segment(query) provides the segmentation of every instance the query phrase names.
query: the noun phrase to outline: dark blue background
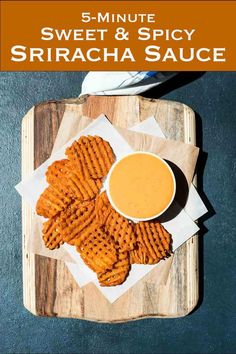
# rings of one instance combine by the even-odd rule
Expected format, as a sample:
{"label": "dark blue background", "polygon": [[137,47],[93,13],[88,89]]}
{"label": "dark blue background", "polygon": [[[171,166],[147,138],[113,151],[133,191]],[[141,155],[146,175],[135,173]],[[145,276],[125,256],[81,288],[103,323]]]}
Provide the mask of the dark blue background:
{"label": "dark blue background", "polygon": [[0,253],[0,353],[9,353],[166,353],[236,353],[236,341],[235,300],[236,295],[235,272],[235,245],[236,223],[235,219],[236,203],[235,183],[236,171],[236,73],[185,73],[149,93],[149,97],[161,97],[182,102],[193,108],[197,114],[198,142],[205,153],[201,153],[199,165],[199,188],[204,190],[212,206],[211,211],[212,217],[204,222],[203,234],[200,244],[201,297],[197,310],[187,317],[179,319],[148,319],[124,324],[106,325],[71,319],[39,318],[35,317],[25,310],[22,303],[21,229],[21,201],[13,187],[20,179],[21,160],[20,151],[21,120],[29,108],[39,102],[44,100],[74,97],[80,93],[81,82],[86,73],[78,72],[42,73],[0,73],[1,88],[0,95],[0,174],[1,178],[0,193],[0,228],[1,232]]}

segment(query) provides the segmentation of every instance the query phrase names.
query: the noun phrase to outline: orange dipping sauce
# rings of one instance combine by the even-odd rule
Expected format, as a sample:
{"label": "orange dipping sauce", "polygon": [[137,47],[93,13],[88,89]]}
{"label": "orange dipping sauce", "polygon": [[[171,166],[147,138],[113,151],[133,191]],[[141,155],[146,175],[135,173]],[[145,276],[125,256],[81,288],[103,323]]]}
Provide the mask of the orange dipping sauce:
{"label": "orange dipping sauce", "polygon": [[116,163],[110,172],[108,184],[108,196],[113,205],[120,213],[129,218],[138,219],[150,219],[159,215],[168,208],[173,199],[175,192],[175,180],[171,169],[162,159],[151,153],[138,152],[126,156]]}

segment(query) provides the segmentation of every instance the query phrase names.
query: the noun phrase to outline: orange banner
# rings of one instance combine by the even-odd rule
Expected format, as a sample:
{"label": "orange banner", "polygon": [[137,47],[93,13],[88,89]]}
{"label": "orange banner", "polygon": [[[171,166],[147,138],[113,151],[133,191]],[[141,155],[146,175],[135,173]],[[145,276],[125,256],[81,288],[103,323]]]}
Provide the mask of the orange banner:
{"label": "orange banner", "polygon": [[41,71],[134,70],[162,70],[175,71],[220,70],[225,71],[236,70],[236,55],[234,26],[236,13],[236,1],[81,1],[1,1],[1,71]]}

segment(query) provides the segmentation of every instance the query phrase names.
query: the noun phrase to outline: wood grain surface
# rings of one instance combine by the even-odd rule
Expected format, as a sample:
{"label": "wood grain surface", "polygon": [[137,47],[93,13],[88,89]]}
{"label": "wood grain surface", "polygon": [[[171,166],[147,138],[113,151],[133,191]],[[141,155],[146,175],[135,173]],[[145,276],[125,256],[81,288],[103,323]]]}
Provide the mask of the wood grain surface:
{"label": "wood grain surface", "polygon": [[[70,317],[105,322],[119,322],[140,319],[146,317],[178,317],[187,315],[196,306],[198,299],[198,237],[194,236],[178,249],[175,253],[168,279],[165,285],[157,285],[155,274],[155,269],[133,287],[114,303],[110,304],[93,284],[88,284],[81,290],[74,280],[63,262],[49,258],[28,253],[25,246],[29,237],[33,237],[32,231],[33,227],[32,223],[34,214],[30,207],[23,201],[22,206],[23,238],[23,275],[24,305],[32,313],[39,316],[47,316]],[[102,113],[106,114],[113,124],[123,127],[130,127],[152,115],[156,118],[167,138],[178,140],[195,145],[195,117],[193,111],[183,104],[161,100],[147,99],[137,96],[84,96],[84,97],[56,102],[46,102],[32,108],[23,119],[22,128],[22,178],[27,176],[50,156],[59,126],[64,114],[68,110],[74,110],[80,116],[95,118]]]}

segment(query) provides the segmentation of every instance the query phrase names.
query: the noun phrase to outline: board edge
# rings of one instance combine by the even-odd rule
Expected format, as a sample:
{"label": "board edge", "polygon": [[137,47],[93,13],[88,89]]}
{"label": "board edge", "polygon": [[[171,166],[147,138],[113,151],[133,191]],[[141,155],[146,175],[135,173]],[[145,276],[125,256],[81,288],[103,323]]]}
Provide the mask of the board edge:
{"label": "board edge", "polygon": [[[32,222],[32,211],[30,206],[26,202],[22,200],[22,260],[23,294],[23,304],[26,309],[31,313],[37,317],[36,309],[35,296],[35,255],[31,253],[27,252],[25,245],[26,239],[25,235],[27,232],[27,224],[29,221]],[[33,139],[29,142],[29,137],[34,137],[34,107],[32,107],[26,114],[23,118],[21,126],[22,128],[21,142],[22,148],[21,157],[22,155],[22,179],[27,177],[31,173],[34,168],[34,156],[33,149],[30,155],[29,143],[34,144]],[[26,154],[27,158],[24,158]],[[28,220],[26,217],[27,214]]]}

